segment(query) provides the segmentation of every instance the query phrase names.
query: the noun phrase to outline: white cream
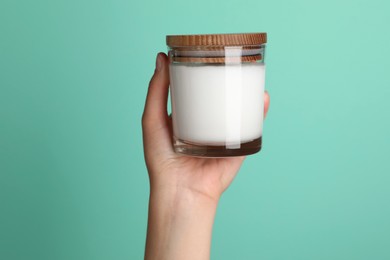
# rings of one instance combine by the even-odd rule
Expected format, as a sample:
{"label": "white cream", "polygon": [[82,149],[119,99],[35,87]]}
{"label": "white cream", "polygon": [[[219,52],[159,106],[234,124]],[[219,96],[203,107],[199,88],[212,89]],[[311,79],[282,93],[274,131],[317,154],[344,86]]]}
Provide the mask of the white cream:
{"label": "white cream", "polygon": [[246,63],[242,64],[204,65],[170,64],[170,73],[172,108],[174,137],[183,141],[206,145],[225,145],[231,149],[240,148],[240,144],[257,139],[262,136],[263,114],[263,101],[265,68],[263,64],[255,63]]}

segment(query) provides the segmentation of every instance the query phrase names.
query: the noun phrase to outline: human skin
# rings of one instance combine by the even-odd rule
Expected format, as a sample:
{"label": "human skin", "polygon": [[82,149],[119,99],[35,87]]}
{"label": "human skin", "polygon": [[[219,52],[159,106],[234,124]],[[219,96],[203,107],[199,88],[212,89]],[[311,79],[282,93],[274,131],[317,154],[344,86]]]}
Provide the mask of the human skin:
{"label": "human skin", "polygon": [[[212,228],[219,199],[235,177],[245,157],[215,158],[203,158],[191,157],[175,153],[172,146],[172,123],[167,111],[167,104],[169,85],[169,70],[168,57],[162,53],[158,53],[156,61],[156,69],[150,82],[142,120],[144,154],[150,182],[150,193],[148,223],[145,257],[146,260],[167,259],[171,260],[182,259],[190,260],[194,259],[198,260],[209,259],[211,242]],[[270,101],[269,94],[264,92],[264,116],[268,111]]]}

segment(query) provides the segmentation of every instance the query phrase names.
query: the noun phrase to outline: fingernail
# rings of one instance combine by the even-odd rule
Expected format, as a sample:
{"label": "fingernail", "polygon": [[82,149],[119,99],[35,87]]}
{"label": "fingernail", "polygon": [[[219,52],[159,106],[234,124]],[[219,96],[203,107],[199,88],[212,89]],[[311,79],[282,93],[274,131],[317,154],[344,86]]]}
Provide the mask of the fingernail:
{"label": "fingernail", "polygon": [[161,71],[162,67],[163,63],[162,65],[162,58],[160,54],[161,53],[158,53],[156,59],[156,69],[157,71]]}

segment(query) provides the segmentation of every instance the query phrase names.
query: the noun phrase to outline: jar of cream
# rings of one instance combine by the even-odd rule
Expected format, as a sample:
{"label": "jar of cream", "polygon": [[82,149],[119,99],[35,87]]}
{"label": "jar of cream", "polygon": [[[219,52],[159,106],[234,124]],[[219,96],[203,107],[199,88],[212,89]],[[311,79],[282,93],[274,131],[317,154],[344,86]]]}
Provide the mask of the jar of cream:
{"label": "jar of cream", "polygon": [[167,36],[166,41],[169,49],[170,73],[170,85],[173,131],[173,144],[175,152],[193,156],[208,157],[223,157],[247,155],[255,153],[261,150],[264,102],[263,100],[265,72],[264,58],[266,39],[266,33],[250,33],[244,34],[183,35],[175,35]]}

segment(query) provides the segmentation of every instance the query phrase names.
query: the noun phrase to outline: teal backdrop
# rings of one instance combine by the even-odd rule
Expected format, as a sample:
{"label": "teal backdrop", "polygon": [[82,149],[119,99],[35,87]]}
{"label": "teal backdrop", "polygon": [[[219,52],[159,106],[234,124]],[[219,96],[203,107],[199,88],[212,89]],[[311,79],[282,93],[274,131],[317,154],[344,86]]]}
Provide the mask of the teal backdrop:
{"label": "teal backdrop", "polygon": [[35,1],[1,0],[0,5],[0,259],[9,260],[101,260],[142,259],[144,250],[149,188],[147,173],[144,163],[140,122],[149,80],[154,68],[156,52],[166,51],[165,34],[178,34],[248,32],[268,32],[266,86],[271,96],[271,107],[265,124],[263,150],[258,154],[248,157],[239,174],[220,202],[213,232],[211,259],[329,260],[362,259],[390,259],[390,101],[390,2],[383,0],[332,0],[322,1],[300,0],[251,0],[145,1],[123,0],[104,1],[80,0]]}

